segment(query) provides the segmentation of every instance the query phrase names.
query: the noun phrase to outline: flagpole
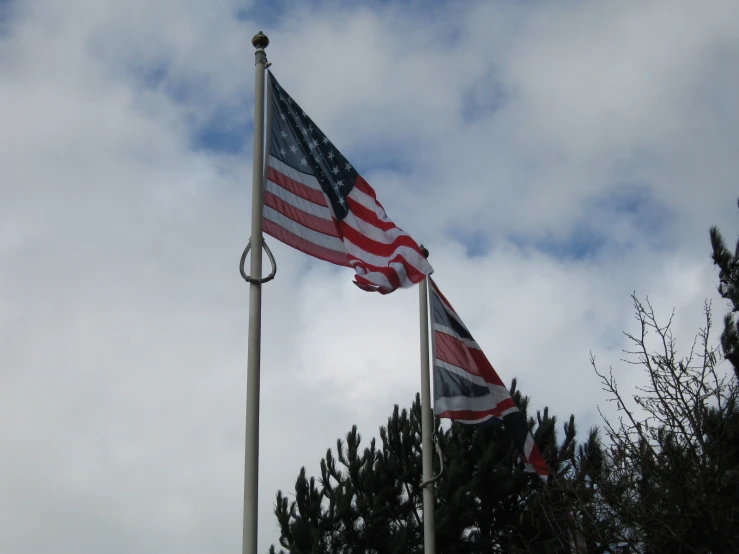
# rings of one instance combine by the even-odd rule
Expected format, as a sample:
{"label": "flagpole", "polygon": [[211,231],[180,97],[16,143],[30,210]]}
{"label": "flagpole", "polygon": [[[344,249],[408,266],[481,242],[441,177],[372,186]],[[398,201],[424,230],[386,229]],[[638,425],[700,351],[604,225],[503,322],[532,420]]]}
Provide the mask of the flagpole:
{"label": "flagpole", "polygon": [[267,63],[265,49],[269,43],[268,39],[261,31],[251,39],[255,50],[255,91],[252,198],[251,231],[250,289],[248,345],[246,418],[245,441],[244,488],[242,554],[257,554],[258,492],[259,426],[260,362],[261,320],[261,296],[262,248],[263,244],[262,227],[264,173],[264,143],[265,71]]}
{"label": "flagpole", "polygon": [[[419,284],[421,363],[421,416],[422,444],[422,462],[423,480],[426,484],[423,489],[424,554],[435,554],[435,518],[433,472],[433,454],[434,450],[432,438],[433,430],[433,409],[431,403],[429,342],[428,277],[425,277]],[[428,250],[421,246],[422,253],[427,259],[429,254]]]}

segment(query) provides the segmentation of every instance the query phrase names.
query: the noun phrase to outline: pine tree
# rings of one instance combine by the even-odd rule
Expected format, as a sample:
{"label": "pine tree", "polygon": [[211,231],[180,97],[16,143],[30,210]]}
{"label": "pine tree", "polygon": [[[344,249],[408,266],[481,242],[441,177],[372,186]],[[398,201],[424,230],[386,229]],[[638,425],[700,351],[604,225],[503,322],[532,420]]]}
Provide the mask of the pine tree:
{"label": "pine tree", "polygon": [[[589,522],[575,507],[588,505],[588,472],[597,474],[602,456],[597,432],[591,432],[586,443],[578,446],[575,440],[576,429],[573,416],[564,426],[564,439],[558,443],[556,419],[545,410],[529,420],[536,442],[550,465],[554,479],[544,487],[538,478],[524,471],[516,449],[500,426],[472,427],[456,423],[445,429],[436,420],[435,433],[444,457],[445,470],[436,484],[436,541],[439,554],[507,552],[571,553],[574,540],[595,543],[605,524]],[[275,511],[281,531],[281,551],[293,554],[418,553],[423,552],[421,434],[421,401],[417,396],[410,410],[395,408],[386,425],[380,428],[381,447],[374,440],[363,450],[356,426],[337,444],[336,457],[330,449],[320,463],[321,479],[307,478],[305,468],[301,469],[295,487],[295,500],[291,502],[279,491]],[[529,400],[519,393],[514,380],[510,393],[524,414]],[[558,498],[556,506],[550,501]]]}
{"label": "pine tree", "polygon": [[712,258],[715,264],[719,269],[719,282],[718,291],[721,296],[729,301],[731,305],[731,311],[725,315],[724,328],[721,338],[722,349],[725,357],[733,366],[735,374],[739,380],[739,332],[734,314],[739,310],[739,239],[733,253],[727,248],[722,235],[716,226],[711,226],[710,231],[710,236],[712,247]]}

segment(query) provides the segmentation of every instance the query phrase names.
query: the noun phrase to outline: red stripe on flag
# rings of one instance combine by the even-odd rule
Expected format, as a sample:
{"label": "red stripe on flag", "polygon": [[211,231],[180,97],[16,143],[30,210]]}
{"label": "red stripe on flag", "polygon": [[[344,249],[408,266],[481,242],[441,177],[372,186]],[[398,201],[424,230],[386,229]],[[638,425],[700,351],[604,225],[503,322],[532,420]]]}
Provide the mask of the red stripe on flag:
{"label": "red stripe on flag", "polygon": [[376,241],[363,234],[342,220],[339,224],[340,231],[344,237],[356,246],[369,253],[376,256],[388,258],[394,256],[398,247],[405,246],[420,253],[418,246],[410,236],[406,235],[400,235],[394,239],[392,243],[384,243]]}
{"label": "red stripe on flag", "polygon": [[[387,279],[392,290],[398,289],[401,285],[399,277],[397,273],[393,268],[387,267],[379,267],[369,266],[362,264],[361,266],[368,270],[368,272],[376,272],[384,275]],[[371,281],[360,274],[358,272],[355,278],[358,284],[378,290],[381,288],[378,284]],[[357,260],[353,256],[349,255],[350,260]]]}
{"label": "red stripe on flag", "polygon": [[348,205],[351,212],[358,218],[384,231],[387,231],[398,228],[394,223],[387,221],[382,221],[373,210],[371,210],[354,199],[349,195],[347,198]]}
{"label": "red stripe on flag", "polygon": [[355,274],[354,284],[361,289],[368,292],[378,292],[383,295],[389,294],[398,288],[397,286],[388,288],[384,286],[378,285],[359,275]]}
{"label": "red stripe on flag", "polygon": [[413,283],[418,283],[426,276],[406,260],[399,254],[387,261],[387,266],[378,266],[366,263],[365,261],[351,254],[347,254],[350,260],[355,262],[355,265],[359,266],[370,272],[379,272],[385,274],[390,280],[391,276],[397,278],[397,271],[389,265],[392,263],[398,263],[402,265],[406,271],[409,281]]}
{"label": "red stripe on flag", "polygon": [[506,387],[482,351],[470,347],[458,339],[440,331],[435,331],[434,335],[436,354],[436,358],[440,360],[460,368],[473,375],[481,377],[488,383]]}
{"label": "red stripe on flag", "polygon": [[275,223],[264,218],[263,223],[263,228],[264,232],[272,236],[278,240],[311,256],[342,266],[351,267],[346,254],[318,245],[294,234]]}
{"label": "red stripe on flag", "polygon": [[339,237],[336,227],[334,222],[333,222],[303,211],[288,203],[268,191],[265,191],[264,204],[271,207],[288,218],[308,228],[330,236]]}
{"label": "red stripe on flag", "polygon": [[376,201],[376,193],[372,188],[361,175],[358,175],[355,181],[354,185],[357,189],[371,197]]}
{"label": "red stripe on flag", "polygon": [[272,181],[276,184],[298,196],[321,206],[328,207],[326,200],[323,192],[309,187],[289,177],[270,166],[268,169],[268,180]]}
{"label": "red stripe on flag", "polygon": [[361,175],[358,175],[355,183],[355,187],[359,190],[372,197],[376,204],[385,212],[385,210],[381,203],[377,199],[375,191],[372,188]]}
{"label": "red stripe on flag", "polygon": [[536,473],[542,476],[549,476],[549,470],[545,460],[544,460],[543,456],[535,443],[528,458],[526,461],[535,469]]}

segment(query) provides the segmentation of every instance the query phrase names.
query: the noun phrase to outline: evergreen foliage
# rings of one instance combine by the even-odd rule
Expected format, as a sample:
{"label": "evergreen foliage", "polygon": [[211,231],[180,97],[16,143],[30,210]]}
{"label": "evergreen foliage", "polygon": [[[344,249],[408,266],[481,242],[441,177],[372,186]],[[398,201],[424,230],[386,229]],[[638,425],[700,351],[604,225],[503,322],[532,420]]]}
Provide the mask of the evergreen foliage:
{"label": "evergreen foliage", "polygon": [[[445,429],[436,421],[435,433],[444,456],[445,470],[436,486],[436,543],[439,554],[506,553],[529,552],[556,553],[569,552],[574,530],[571,498],[589,499],[586,473],[598,473],[602,456],[596,429],[592,430],[585,444],[576,445],[574,416],[564,423],[562,440],[558,439],[557,420],[545,409],[529,420],[536,441],[553,473],[551,486],[543,485],[538,477],[525,472],[515,447],[500,426],[473,427],[455,423]],[[304,467],[298,474],[293,501],[278,491],[275,513],[281,529],[280,552],[294,554],[419,553],[423,552],[421,433],[421,407],[418,395],[410,410],[401,410],[397,405],[380,432],[380,445],[374,440],[363,450],[360,436],[355,427],[320,462],[320,479],[308,478]],[[526,412],[529,400],[518,391],[514,380],[510,390],[520,410]],[[554,484],[560,481],[568,485],[562,491]],[[553,493],[559,499],[555,506],[550,497]]]}
{"label": "evergreen foliage", "polygon": [[[739,311],[739,240],[732,253],[716,227],[710,229],[713,262],[719,270],[719,294],[731,304],[720,339],[721,351],[736,375],[725,375],[720,369],[721,355],[711,340],[712,316],[710,303],[705,304],[705,323],[689,348],[678,350],[671,319],[659,320],[650,303],[632,296],[637,328],[625,335],[630,343],[624,362],[642,369],[642,385],[622,391],[612,369],[603,372],[591,355],[591,365],[618,411],[617,418],[603,417],[603,427],[588,430],[584,442],[577,443],[574,415],[560,427],[546,407],[527,421],[552,474],[547,485],[524,471],[516,449],[500,426],[475,427],[454,423],[443,428],[435,421],[435,434],[444,456],[445,471],[435,485],[436,537],[438,554],[526,553],[557,554],[660,554],[665,553],[724,554],[739,552],[739,333],[735,312]],[[364,447],[355,425],[320,462],[320,478],[308,477],[304,467],[299,471],[293,500],[278,492],[275,513],[281,530],[279,554],[418,554],[423,553],[421,443],[421,409],[418,395],[409,410],[396,407],[376,439]],[[529,402],[512,381],[511,396],[525,415]]]}
{"label": "evergreen foliage", "polygon": [[739,332],[734,314],[739,310],[739,240],[738,238],[733,254],[727,247],[722,235],[716,226],[712,226],[710,230],[710,236],[712,248],[712,258],[719,271],[719,283],[718,290],[720,295],[731,303],[731,311],[724,316],[724,328],[721,338],[722,349],[725,357],[733,366],[735,374],[739,380]]}

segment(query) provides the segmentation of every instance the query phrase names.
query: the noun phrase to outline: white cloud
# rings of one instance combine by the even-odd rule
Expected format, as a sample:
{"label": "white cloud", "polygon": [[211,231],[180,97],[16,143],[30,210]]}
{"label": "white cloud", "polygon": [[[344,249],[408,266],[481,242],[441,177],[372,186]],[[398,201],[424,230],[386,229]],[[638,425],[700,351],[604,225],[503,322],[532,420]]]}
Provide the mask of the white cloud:
{"label": "white cloud", "polygon": [[[590,349],[633,383],[634,371],[619,366],[622,331],[632,325],[629,293],[648,294],[664,316],[675,306],[680,340],[689,341],[700,322],[703,298],[715,294],[706,229],[719,223],[730,241],[736,236],[737,106],[738,27],[729,1],[696,8],[689,3],[512,5],[478,2],[455,11],[443,5],[423,14],[408,6],[345,7],[296,5],[265,25],[258,5],[239,19],[240,2],[13,2],[0,38],[0,397],[0,470],[9,485],[0,499],[0,552],[193,552],[238,550],[240,542],[248,291],[235,268],[249,230],[250,139],[237,156],[192,149],[194,136],[216,117],[248,135],[253,83],[251,36],[261,27],[272,41],[268,51],[276,76],[373,185],[391,217],[431,249],[436,279],[506,382],[515,376],[535,408],[547,405],[562,418],[574,412],[582,427],[597,422],[595,405],[605,400],[587,363]],[[320,456],[355,423],[368,439],[396,404],[409,405],[419,385],[417,290],[401,291],[382,299],[354,288],[349,271],[316,263],[268,238],[279,261],[277,278],[264,289],[260,511],[260,550],[277,540],[272,508],[277,488],[290,491],[301,464],[316,472]],[[605,247],[594,257],[557,256],[536,246],[550,240],[567,252],[567,237],[578,228],[606,236]],[[627,213],[607,200],[626,183],[640,187],[649,201],[646,211]],[[487,247],[472,259],[449,232],[478,235]]]}

